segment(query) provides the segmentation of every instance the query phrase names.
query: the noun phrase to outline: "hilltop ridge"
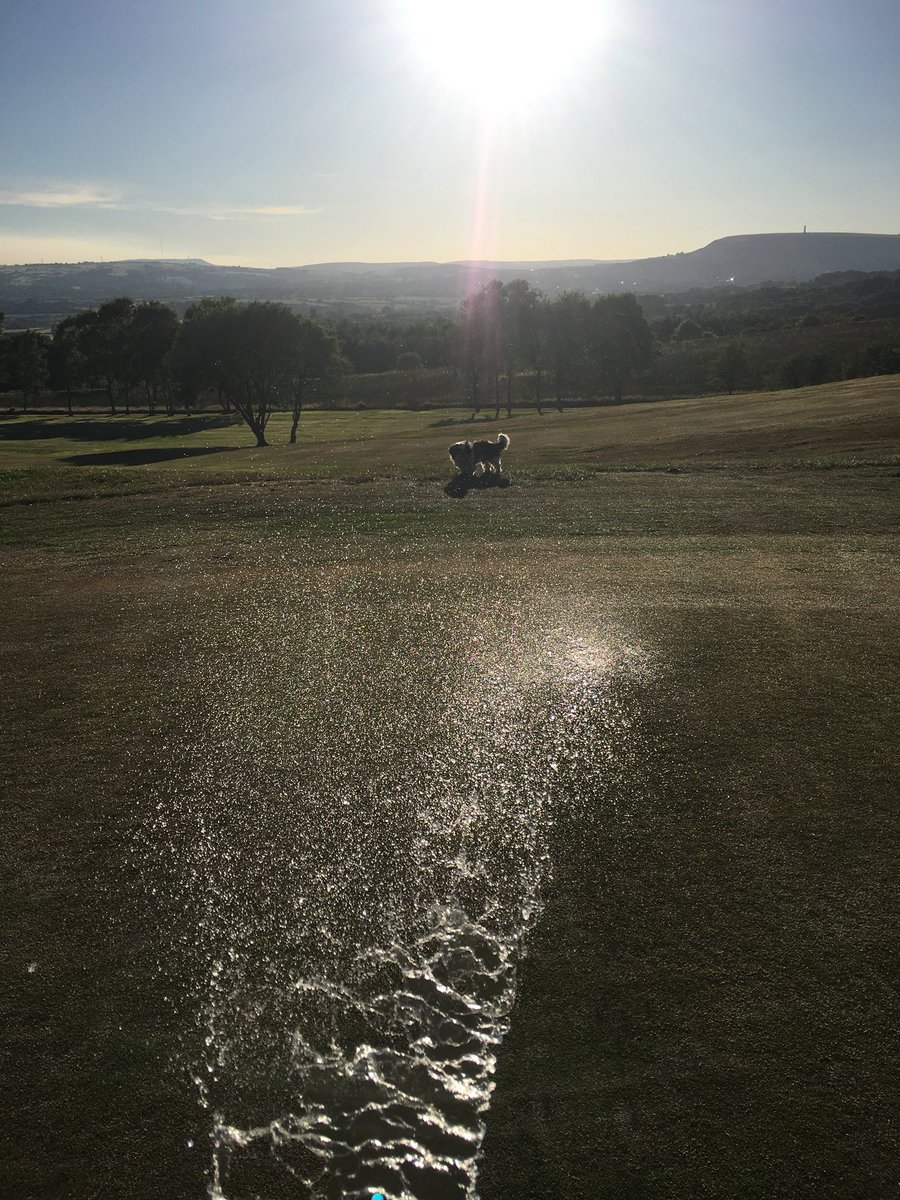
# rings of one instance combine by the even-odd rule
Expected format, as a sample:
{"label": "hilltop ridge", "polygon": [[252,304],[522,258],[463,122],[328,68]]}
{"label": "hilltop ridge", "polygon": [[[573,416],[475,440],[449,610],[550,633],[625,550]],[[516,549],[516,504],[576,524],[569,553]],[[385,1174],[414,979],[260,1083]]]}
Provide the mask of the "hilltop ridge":
{"label": "hilltop ridge", "polygon": [[399,305],[418,310],[455,308],[466,294],[491,279],[524,278],[548,295],[565,290],[599,293],[626,291],[671,294],[696,288],[753,286],[763,283],[799,283],[829,272],[900,270],[900,234],[805,233],[732,234],[693,251],[641,259],[617,261],[587,259],[521,262],[480,261],[367,263],[341,262],[270,268],[214,265],[199,259],[144,259],[113,262],[0,266],[0,309],[13,319],[9,326],[28,320],[48,324],[64,315],[126,293],[137,300],[158,299],[180,308],[205,295],[230,295],[242,300],[265,299],[329,307],[362,302]]}

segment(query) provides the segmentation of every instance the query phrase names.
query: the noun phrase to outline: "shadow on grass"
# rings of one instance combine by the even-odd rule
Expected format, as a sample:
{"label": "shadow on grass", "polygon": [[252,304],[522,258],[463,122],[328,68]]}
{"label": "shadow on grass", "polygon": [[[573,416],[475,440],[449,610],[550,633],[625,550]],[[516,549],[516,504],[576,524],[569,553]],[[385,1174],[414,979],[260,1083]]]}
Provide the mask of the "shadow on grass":
{"label": "shadow on grass", "polygon": [[175,418],[150,419],[146,418],[124,419],[117,417],[62,420],[55,418],[37,418],[12,421],[0,420],[0,439],[15,441],[25,440],[64,439],[92,441],[121,440],[133,441],[148,438],[179,437],[206,430],[230,427],[235,423],[225,415],[198,415]]}
{"label": "shadow on grass", "polygon": [[155,448],[100,452],[68,456],[60,460],[64,463],[79,466],[107,466],[120,465],[129,466],[144,465],[182,458],[190,458],[235,450],[233,446],[213,446],[194,448]]}
{"label": "shadow on grass", "polygon": [[472,490],[485,490],[489,488],[505,488],[511,486],[511,481],[507,476],[494,474],[470,475],[461,473],[450,480],[443,490],[449,498],[462,499]]}

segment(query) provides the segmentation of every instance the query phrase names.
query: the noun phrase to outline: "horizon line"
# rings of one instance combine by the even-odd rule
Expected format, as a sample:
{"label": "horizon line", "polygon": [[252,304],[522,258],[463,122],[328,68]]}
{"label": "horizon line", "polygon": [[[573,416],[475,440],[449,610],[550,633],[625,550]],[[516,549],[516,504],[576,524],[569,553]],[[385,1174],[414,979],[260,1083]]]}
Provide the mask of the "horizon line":
{"label": "horizon line", "polygon": [[723,241],[761,237],[826,237],[900,238],[900,234],[832,230],[810,231],[805,227],[801,230],[775,231],[724,235],[691,250],[622,258],[600,258],[584,256],[539,259],[523,258],[497,259],[490,258],[458,259],[371,259],[338,259],[270,266],[245,265],[238,263],[211,260],[203,257],[141,256],[115,259],[39,260],[15,263],[0,263],[0,270],[40,266],[49,267],[120,265],[135,263],[165,263],[173,265],[192,265],[255,271],[302,270],[330,267],[402,267],[406,266],[465,267],[475,266],[512,268],[542,265],[624,265],[695,253]]}

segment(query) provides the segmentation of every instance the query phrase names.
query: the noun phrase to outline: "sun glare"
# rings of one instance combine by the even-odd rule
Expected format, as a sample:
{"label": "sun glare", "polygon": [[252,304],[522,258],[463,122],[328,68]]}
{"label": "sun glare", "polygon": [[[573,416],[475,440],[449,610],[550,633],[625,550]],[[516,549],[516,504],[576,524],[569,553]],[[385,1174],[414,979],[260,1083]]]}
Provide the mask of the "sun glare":
{"label": "sun glare", "polygon": [[609,10],[602,0],[556,0],[552,4],[536,0],[397,0],[397,11],[415,61],[441,87],[487,115],[528,113],[537,103],[565,90],[588,64],[607,33]]}

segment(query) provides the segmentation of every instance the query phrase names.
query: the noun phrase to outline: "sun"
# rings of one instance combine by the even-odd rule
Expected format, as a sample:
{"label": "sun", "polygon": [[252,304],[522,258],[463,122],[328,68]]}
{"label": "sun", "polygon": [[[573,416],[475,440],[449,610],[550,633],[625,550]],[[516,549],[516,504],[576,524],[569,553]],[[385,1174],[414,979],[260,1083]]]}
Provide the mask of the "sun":
{"label": "sun", "polygon": [[569,91],[588,66],[609,31],[610,7],[599,0],[404,0],[395,0],[395,9],[414,61],[445,91],[486,115],[525,114],[555,95]]}

